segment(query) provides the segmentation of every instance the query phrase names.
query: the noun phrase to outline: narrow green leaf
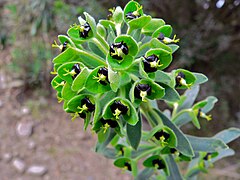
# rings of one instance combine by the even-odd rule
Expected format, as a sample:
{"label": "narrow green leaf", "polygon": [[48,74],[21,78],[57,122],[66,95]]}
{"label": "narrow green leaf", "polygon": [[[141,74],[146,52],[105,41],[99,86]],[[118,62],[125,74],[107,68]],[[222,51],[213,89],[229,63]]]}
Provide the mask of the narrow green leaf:
{"label": "narrow green leaf", "polygon": [[146,168],[140,172],[137,177],[136,180],[144,180],[148,179],[153,175],[154,171],[154,169],[152,168]]}
{"label": "narrow green leaf", "polygon": [[[179,46],[175,44],[169,44],[168,47],[170,47],[172,49],[172,53],[176,52],[179,48]],[[195,74],[194,73],[194,75],[195,75]]]}
{"label": "narrow green leaf", "polygon": [[86,80],[90,72],[89,71],[86,67],[84,68],[83,68],[79,75],[75,78],[72,84],[72,90],[75,91],[79,91],[84,88]]}
{"label": "narrow green leaf", "polygon": [[165,84],[161,83],[158,83],[159,85],[165,89],[165,95],[161,98],[164,100],[172,102],[176,102],[180,100],[180,97],[177,91],[169,86]]}
{"label": "narrow green leaf", "polygon": [[148,36],[151,36],[154,31],[158,28],[164,25],[165,23],[163,19],[156,18],[152,18],[151,21],[142,28],[142,33]]}
{"label": "narrow green leaf", "polygon": [[119,75],[118,72],[114,72],[111,68],[112,67],[108,67],[108,76],[110,84],[111,89],[115,92],[117,91],[120,85],[120,80],[121,80]]}
{"label": "narrow green leaf", "polygon": [[209,152],[215,152],[224,149],[228,148],[228,147],[222,140],[215,138],[199,137],[198,137],[187,135],[188,140],[189,140],[194,151],[200,152],[198,151]]}
{"label": "narrow green leaf", "polygon": [[142,122],[140,113],[138,113],[139,116],[139,120],[136,125],[132,126],[133,125],[127,124],[126,130],[127,128],[127,136],[130,143],[132,147],[136,150],[137,150],[139,144],[141,139],[142,127]]}
{"label": "narrow green leaf", "polygon": [[183,178],[175,161],[173,157],[171,156],[173,155],[169,155],[165,157],[166,162],[168,165],[168,169],[169,167],[170,175],[166,178],[169,180],[182,180]]}
{"label": "narrow green leaf", "polygon": [[238,128],[230,128],[225,130],[224,130],[218,133],[214,136],[214,138],[221,139],[223,142],[227,144],[228,143],[236,139],[240,136],[240,129]]}
{"label": "narrow green leaf", "polygon": [[74,97],[77,93],[73,91],[72,92],[71,85],[69,83],[65,83],[65,84],[62,90],[62,98],[65,100],[69,100]]}
{"label": "narrow green leaf", "polygon": [[196,78],[195,84],[202,84],[208,81],[207,75],[206,77],[204,74],[200,73],[193,72],[193,73]]}

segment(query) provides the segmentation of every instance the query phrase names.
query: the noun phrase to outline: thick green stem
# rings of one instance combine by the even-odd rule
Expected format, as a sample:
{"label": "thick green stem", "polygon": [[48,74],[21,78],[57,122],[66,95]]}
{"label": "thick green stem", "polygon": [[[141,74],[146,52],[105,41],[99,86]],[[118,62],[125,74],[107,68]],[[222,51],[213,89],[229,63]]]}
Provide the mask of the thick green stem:
{"label": "thick green stem", "polygon": [[140,155],[133,159],[136,161],[137,161],[145,157],[150,154],[152,154],[152,153],[162,149],[162,147],[158,146],[154,148],[144,152]]}

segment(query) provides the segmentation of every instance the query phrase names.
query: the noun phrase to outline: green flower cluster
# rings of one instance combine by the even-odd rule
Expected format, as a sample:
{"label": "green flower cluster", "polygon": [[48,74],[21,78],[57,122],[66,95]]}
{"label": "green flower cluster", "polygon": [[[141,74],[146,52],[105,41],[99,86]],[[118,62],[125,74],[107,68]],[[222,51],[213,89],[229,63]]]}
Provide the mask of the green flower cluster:
{"label": "green flower cluster", "polygon": [[[130,1],[123,10],[119,7],[111,9],[107,19],[96,22],[88,13],[84,13],[85,19],[79,16],[79,24],[71,25],[66,35],[59,35],[58,39],[61,44],[54,43],[52,47],[58,47],[61,53],[53,59],[54,69],[52,74],[56,74],[52,81],[52,86],[57,92],[59,102],[63,101],[63,109],[72,115],[72,120],[79,117],[84,119],[84,130],[89,126],[98,136],[98,142],[96,146],[96,151],[103,154],[107,157],[115,159],[114,165],[131,172],[135,178],[147,178],[151,176],[160,177],[177,175],[182,178],[175,162],[195,160],[185,176],[190,177],[201,171],[205,171],[215,154],[225,153],[227,146],[222,138],[204,138],[198,145],[196,137],[186,135],[180,130],[181,126],[191,121],[196,127],[200,128],[199,118],[204,118],[211,121],[211,116],[206,114],[212,109],[216,101],[214,96],[194,104],[195,99],[199,89],[199,85],[207,81],[207,77],[200,73],[196,73],[183,69],[177,69],[170,72],[163,71],[172,63],[172,55],[180,47],[175,43],[179,42],[175,34],[172,39],[172,26],[165,24],[164,20],[144,14],[142,6],[134,1]],[[172,112],[168,110],[163,112],[158,109],[157,99],[161,103],[166,103]],[[151,130],[143,130],[142,124],[146,119]],[[141,159],[146,159],[142,162],[145,169],[139,172],[138,163]],[[188,89],[181,96],[176,89]],[[215,146],[209,147],[205,144],[212,142]],[[203,149],[204,145],[208,148]]]}

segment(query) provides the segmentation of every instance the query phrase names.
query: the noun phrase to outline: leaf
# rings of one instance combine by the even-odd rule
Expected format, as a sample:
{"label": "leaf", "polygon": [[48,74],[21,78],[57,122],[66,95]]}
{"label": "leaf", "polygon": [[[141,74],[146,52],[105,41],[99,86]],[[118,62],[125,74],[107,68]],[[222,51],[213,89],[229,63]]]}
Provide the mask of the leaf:
{"label": "leaf", "polygon": [[178,108],[178,112],[184,109],[186,109],[191,108],[195,100],[196,99],[200,89],[199,85],[195,85],[197,86],[193,86],[191,89],[187,89],[184,94],[184,95],[186,98],[182,105],[181,104]]}
{"label": "leaf", "polygon": [[107,61],[113,70],[119,71],[123,71],[127,69],[131,66],[133,61],[133,57],[129,55],[124,56],[123,58],[124,59],[120,61],[115,59],[110,56],[110,52],[109,54],[108,52]]}
{"label": "leaf", "polygon": [[[102,26],[103,25],[107,30],[109,27],[110,26],[112,30],[111,32],[112,32],[115,30],[115,26],[114,22],[109,20],[106,20],[102,19],[104,20],[99,20],[99,22]],[[113,39],[114,41],[114,38]]]}
{"label": "leaf", "polygon": [[163,43],[156,38],[152,38],[150,42],[151,48],[159,48],[167,51],[172,54],[173,53],[171,47],[170,47],[167,45]]}
{"label": "leaf", "polygon": [[137,150],[139,144],[141,139],[142,127],[142,122],[140,113],[138,113],[139,119],[139,120],[135,126],[133,126],[129,124],[128,123],[126,128],[127,132],[127,136],[130,143],[132,147],[136,150]]}
{"label": "leaf", "polygon": [[105,60],[106,59],[103,59],[99,56],[93,54],[85,50],[84,51],[76,48],[70,47],[64,51],[64,52],[60,54],[56,57],[53,59],[53,63],[58,64],[62,64],[68,62],[74,61],[77,62],[81,62],[85,65],[91,68],[92,67],[96,67],[101,65],[104,66],[106,65]]}
{"label": "leaf", "polygon": [[213,96],[209,96],[209,98],[208,96],[206,100],[208,103],[202,108],[202,112],[207,113],[211,110],[213,109],[211,108],[213,108],[215,104],[218,100],[217,98]]}
{"label": "leaf", "polygon": [[155,81],[161,83],[165,84],[170,86],[171,80],[171,78],[166,72],[159,70],[157,72],[156,70],[155,77]]}
{"label": "leaf", "polygon": [[162,113],[158,110],[154,109],[160,117],[162,120],[163,124],[171,129],[172,129],[175,134],[177,138],[178,143],[176,149],[182,153],[183,154],[187,156],[193,157],[194,155],[194,153],[191,145],[189,141],[182,131],[174,124]]}
{"label": "leaf", "polygon": [[196,78],[195,85],[198,84],[202,84],[208,81],[208,79],[204,74],[200,73],[193,72],[193,74]]}
{"label": "leaf", "polygon": [[92,31],[93,31],[93,34],[96,34],[96,23],[94,18],[86,12],[83,12],[84,16],[85,14],[86,20],[90,26]]}
{"label": "leaf", "polygon": [[[175,44],[169,44],[168,47],[170,47],[172,49],[172,53],[176,52],[179,48],[179,46]],[[195,73],[194,74],[196,77]]]}
{"label": "leaf", "polygon": [[62,98],[65,100],[70,100],[72,98],[76,95],[76,92],[72,91],[71,86],[69,83],[65,83],[65,84],[62,90]]}
{"label": "leaf", "polygon": [[104,38],[106,38],[107,33],[105,28],[102,24],[98,23],[97,26],[97,33]]}
{"label": "leaf", "polygon": [[192,146],[193,150],[199,152],[199,151],[208,152],[215,152],[224,149],[228,148],[228,147],[222,140],[215,138],[199,137],[198,137],[187,135],[187,137],[190,142]]}
{"label": "leaf", "polygon": [[148,23],[151,21],[151,16],[147,15],[144,15],[140,17],[129,21],[128,23],[130,27],[130,29],[138,29],[143,27]]}
{"label": "leaf", "polygon": [[223,142],[227,144],[228,143],[236,139],[240,136],[240,129],[238,128],[230,128],[225,130],[224,130],[218,133],[214,136],[214,138],[221,139]]}
{"label": "leaf", "polygon": [[193,111],[188,111],[189,115],[190,116],[195,127],[198,127],[196,128],[200,129],[200,125],[198,119],[196,115]]}
{"label": "leaf", "polygon": [[109,134],[105,141],[102,143],[100,143],[98,142],[95,148],[95,152],[102,153],[104,152],[107,146],[116,135],[116,132],[112,129],[111,129]]}
{"label": "leaf", "polygon": [[112,16],[113,17],[113,21],[117,24],[122,24],[122,23],[124,19],[124,14],[122,8],[119,6],[117,6]]}
{"label": "leaf", "polygon": [[105,55],[104,54],[95,43],[89,41],[88,44],[89,49],[94,53],[99,56],[103,58],[105,58]]}
{"label": "leaf", "polygon": [[162,26],[155,31],[152,36],[152,37],[159,38],[157,37],[161,34],[159,33],[163,33],[165,37],[170,37],[172,33],[172,29],[171,25],[164,25]]}
{"label": "leaf", "polygon": [[173,155],[169,155],[167,156],[166,156],[165,160],[168,165],[169,171],[170,173],[168,174],[170,174],[167,178],[167,179],[172,180],[182,180],[183,178],[175,161],[173,157],[171,156]]}
{"label": "leaf", "polygon": [[85,83],[88,76],[90,72],[89,71],[86,67],[84,68],[83,68],[79,75],[75,78],[72,84],[72,90],[75,91],[79,91],[85,87]]}
{"label": "leaf", "polygon": [[148,179],[153,175],[154,171],[154,169],[153,168],[149,169],[151,168],[146,168],[140,172],[137,177],[136,180],[144,180]]}
{"label": "leaf", "polygon": [[109,66],[108,71],[108,76],[110,84],[111,89],[115,92],[117,92],[118,89],[120,85],[120,80],[121,80],[119,75],[118,72],[114,72]]}
{"label": "leaf", "polygon": [[225,149],[218,151],[218,155],[210,160],[212,161],[210,162],[215,162],[225,157],[231,156],[235,154],[234,149],[233,151],[230,147],[229,149]]}
{"label": "leaf", "polygon": [[165,23],[163,19],[156,18],[152,18],[151,21],[142,28],[142,33],[148,36],[151,36],[154,31],[158,28],[164,25]]}
{"label": "leaf", "polygon": [[177,91],[169,86],[165,84],[161,83],[158,83],[160,86],[164,88],[165,92],[165,94],[161,99],[172,102],[176,102],[180,100],[180,97]]}
{"label": "leaf", "polygon": [[67,42],[71,44],[71,46],[75,47],[74,43],[72,41],[68,36],[64,35],[58,35],[59,42],[62,44],[64,44],[64,42]]}

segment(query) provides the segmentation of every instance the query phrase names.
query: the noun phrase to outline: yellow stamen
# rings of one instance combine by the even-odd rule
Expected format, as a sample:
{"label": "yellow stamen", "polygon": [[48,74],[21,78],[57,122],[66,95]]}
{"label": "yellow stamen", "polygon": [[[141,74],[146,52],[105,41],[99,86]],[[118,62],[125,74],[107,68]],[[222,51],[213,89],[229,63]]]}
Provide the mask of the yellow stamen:
{"label": "yellow stamen", "polygon": [[118,108],[115,110],[115,113],[113,115],[117,118],[115,119],[119,119],[119,114],[120,116],[121,112]]}
{"label": "yellow stamen", "polygon": [[210,115],[206,115],[205,113],[201,112],[200,113],[200,117],[207,119],[207,121],[208,121],[212,120],[212,116]]}
{"label": "yellow stamen", "polygon": [[108,129],[110,126],[108,123],[106,123],[103,128],[104,129],[103,133],[105,134]]}
{"label": "yellow stamen", "polygon": [[79,113],[83,113],[81,112],[86,111],[88,110],[88,108],[85,103],[82,107],[79,106],[76,108],[80,110]]}
{"label": "yellow stamen", "polygon": [[146,98],[147,94],[147,92],[145,91],[140,91],[140,97],[142,97],[142,100],[143,102],[147,102]]}
{"label": "yellow stamen", "polygon": [[69,75],[74,76],[76,74],[75,70],[72,70],[70,71],[65,68],[63,69],[66,73],[62,75],[65,76]]}

